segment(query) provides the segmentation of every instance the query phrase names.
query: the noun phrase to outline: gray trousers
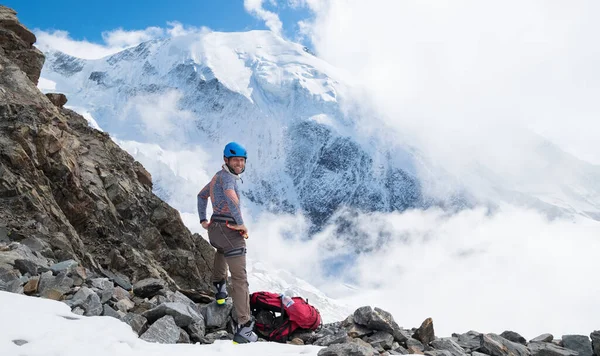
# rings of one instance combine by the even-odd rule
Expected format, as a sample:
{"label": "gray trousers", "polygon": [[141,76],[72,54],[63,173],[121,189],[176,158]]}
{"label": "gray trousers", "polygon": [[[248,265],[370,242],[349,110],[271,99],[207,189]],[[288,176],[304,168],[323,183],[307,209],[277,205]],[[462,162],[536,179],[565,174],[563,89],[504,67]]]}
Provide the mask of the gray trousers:
{"label": "gray trousers", "polygon": [[237,230],[230,229],[225,223],[217,222],[211,222],[208,229],[209,240],[212,246],[216,248],[213,270],[212,281],[217,282],[227,280],[227,267],[231,273],[232,285],[232,297],[237,319],[239,324],[244,324],[250,320],[250,307],[249,292],[246,268],[246,245],[245,240]]}

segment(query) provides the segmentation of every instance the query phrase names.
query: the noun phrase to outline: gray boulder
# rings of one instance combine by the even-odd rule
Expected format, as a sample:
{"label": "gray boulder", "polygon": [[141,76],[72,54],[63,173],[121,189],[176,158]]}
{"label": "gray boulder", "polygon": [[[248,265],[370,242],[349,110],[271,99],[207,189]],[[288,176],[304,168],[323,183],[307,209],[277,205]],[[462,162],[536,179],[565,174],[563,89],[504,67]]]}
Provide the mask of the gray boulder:
{"label": "gray boulder", "polygon": [[233,309],[233,303],[231,297],[227,297],[225,305],[219,305],[214,301],[206,305],[201,308],[202,315],[204,318],[207,329],[224,329],[226,326],[228,320]]}
{"label": "gray boulder", "polygon": [[530,353],[528,349],[523,345],[516,343],[510,341],[498,335],[491,333],[487,334],[480,334],[480,348],[476,351],[479,351],[489,355],[496,356],[528,356]]}
{"label": "gray boulder", "polygon": [[204,321],[203,316],[195,311],[188,305],[178,302],[169,302],[160,305],[157,307],[147,311],[141,314],[151,323],[152,323],[156,320],[161,318],[166,315],[171,315],[174,319],[176,324],[180,327],[185,327],[194,322]]}
{"label": "gray boulder", "polygon": [[453,356],[462,356],[466,355],[465,350],[454,340],[450,338],[441,338],[432,341],[430,345],[437,350],[444,350],[449,352]]}
{"label": "gray boulder", "polygon": [[578,352],[564,348],[549,342],[531,342],[528,344],[528,348],[531,352],[531,356],[578,356]]}
{"label": "gray boulder", "polygon": [[174,344],[179,340],[180,336],[180,329],[176,324],[174,318],[170,315],[166,315],[151,325],[140,337],[140,339],[150,342],[155,343]]}
{"label": "gray boulder", "polygon": [[567,349],[575,351],[579,353],[579,356],[593,356],[593,351],[591,341],[586,335],[563,335],[562,338],[563,347]]}

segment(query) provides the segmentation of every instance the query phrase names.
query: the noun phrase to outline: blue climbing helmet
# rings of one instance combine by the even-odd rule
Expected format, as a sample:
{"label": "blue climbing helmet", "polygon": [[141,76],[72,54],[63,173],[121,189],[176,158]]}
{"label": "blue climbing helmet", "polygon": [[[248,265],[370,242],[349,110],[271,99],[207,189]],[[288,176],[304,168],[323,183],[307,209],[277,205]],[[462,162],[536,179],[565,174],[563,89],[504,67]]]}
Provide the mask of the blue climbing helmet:
{"label": "blue climbing helmet", "polygon": [[242,157],[246,159],[247,159],[247,152],[245,148],[241,145],[238,143],[234,142],[230,142],[225,146],[224,151],[224,157],[228,158],[235,157]]}

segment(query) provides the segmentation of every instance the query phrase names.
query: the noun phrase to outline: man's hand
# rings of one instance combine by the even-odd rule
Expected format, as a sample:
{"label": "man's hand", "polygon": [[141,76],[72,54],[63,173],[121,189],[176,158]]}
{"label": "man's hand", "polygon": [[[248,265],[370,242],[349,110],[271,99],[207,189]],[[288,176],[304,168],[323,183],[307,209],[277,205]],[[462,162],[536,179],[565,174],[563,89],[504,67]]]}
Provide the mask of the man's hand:
{"label": "man's hand", "polygon": [[208,230],[209,224],[209,222],[207,221],[203,221],[201,224],[204,229]]}

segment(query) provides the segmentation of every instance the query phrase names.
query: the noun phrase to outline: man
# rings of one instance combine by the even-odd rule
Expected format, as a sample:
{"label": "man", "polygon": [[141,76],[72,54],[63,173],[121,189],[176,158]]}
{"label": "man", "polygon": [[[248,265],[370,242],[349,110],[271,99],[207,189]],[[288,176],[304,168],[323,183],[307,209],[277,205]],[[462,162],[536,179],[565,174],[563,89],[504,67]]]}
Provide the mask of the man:
{"label": "man", "polygon": [[[197,200],[199,217],[203,228],[207,229],[210,243],[217,250],[215,255],[212,280],[216,290],[215,296],[218,304],[223,305],[227,296],[226,282],[227,278],[227,267],[229,267],[232,279],[232,297],[238,323],[233,341],[237,343],[255,342],[258,336],[253,332],[254,324],[250,311],[249,293],[246,270],[246,246],[245,239],[248,231],[243,222],[240,206],[240,197],[237,185],[237,180],[241,179],[239,175],[244,172],[247,155],[245,148],[238,143],[232,142],[226,145],[224,151],[224,163],[222,168],[200,192]],[[209,223],[206,217],[206,210],[209,196],[213,209],[213,214]]]}

